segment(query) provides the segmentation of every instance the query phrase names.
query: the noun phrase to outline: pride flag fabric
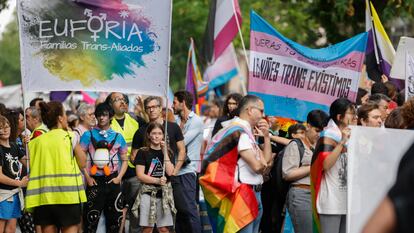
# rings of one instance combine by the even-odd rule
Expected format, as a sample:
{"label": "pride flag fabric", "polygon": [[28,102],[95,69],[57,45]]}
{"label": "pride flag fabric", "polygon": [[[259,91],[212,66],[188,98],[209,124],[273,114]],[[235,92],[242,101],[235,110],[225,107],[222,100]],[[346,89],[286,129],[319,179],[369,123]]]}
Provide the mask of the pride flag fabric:
{"label": "pride flag fabric", "polygon": [[331,119],[327,127],[321,132],[321,136],[317,143],[312,159],[311,166],[310,176],[311,180],[311,187],[312,209],[313,233],[321,233],[319,215],[317,212],[316,204],[321,184],[322,179],[324,175],[323,170],[323,163],[324,161],[334,149],[338,144],[342,138],[342,134],[338,127]]}
{"label": "pride flag fabric", "polygon": [[206,154],[202,164],[201,176],[199,182],[202,188],[207,206],[209,218],[214,233],[233,233],[238,231],[251,222],[258,216],[258,204],[252,186],[238,182],[235,172],[238,158],[239,158],[237,150],[238,141],[241,134],[248,131],[240,125],[233,124],[228,127],[223,129],[216,134],[206,149]]}
{"label": "pride flag fabric", "polygon": [[207,67],[205,71],[203,76],[205,81],[208,82],[208,90],[212,90],[220,86],[225,84],[235,77],[239,74],[238,67],[237,59],[234,47],[232,43],[231,43],[222,54],[219,58],[216,59],[214,63]]}
{"label": "pride flag fabric", "polygon": [[192,38],[190,40],[190,45],[188,55],[187,65],[186,86],[186,91],[190,92],[193,96],[194,97],[193,101],[193,105],[195,109],[195,111],[199,116],[200,112],[200,107],[202,102],[202,98],[201,97],[205,96],[206,92],[208,91],[208,87],[207,83],[202,80],[201,74],[197,64],[196,54],[195,51],[194,42]]}
{"label": "pride flag fabric", "polygon": [[306,121],[306,117],[309,111],[316,109],[320,109],[328,112],[330,104],[336,99],[342,97],[355,101],[364,60],[367,38],[367,33],[362,33],[340,43],[322,49],[312,49],[299,44],[285,37],[252,10],[251,19],[249,79],[248,92],[261,97],[265,102],[266,115],[272,115],[290,118],[301,121]]}
{"label": "pride flag fabric", "polygon": [[22,82],[24,91],[101,91],[105,92],[114,91],[164,96],[168,87],[167,81],[170,49],[171,7],[171,1],[138,0],[134,1],[120,0],[114,1],[92,0],[20,0],[18,6],[18,12],[20,32]]}
{"label": "pride flag fabric", "polygon": [[[377,82],[381,82],[381,75],[383,74],[390,78],[390,74],[392,65],[395,57],[395,50],[385,30],[375,9],[373,5],[370,1],[366,0],[366,30],[369,34],[368,39],[366,55],[366,60],[367,72],[370,79]],[[402,79],[404,77],[399,77]]]}
{"label": "pride flag fabric", "polygon": [[239,4],[237,0],[212,0],[210,4],[210,10],[207,24],[204,47],[204,55],[207,61],[208,62],[212,62],[219,58],[232,41],[237,34],[239,30],[237,23],[238,22],[240,27],[242,20]]}

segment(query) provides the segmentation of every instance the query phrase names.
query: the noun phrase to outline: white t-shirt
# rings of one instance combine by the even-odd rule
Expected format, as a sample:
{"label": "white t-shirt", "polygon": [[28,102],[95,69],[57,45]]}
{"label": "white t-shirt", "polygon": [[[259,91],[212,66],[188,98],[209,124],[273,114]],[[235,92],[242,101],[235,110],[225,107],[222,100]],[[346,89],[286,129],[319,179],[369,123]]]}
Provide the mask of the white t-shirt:
{"label": "white t-shirt", "polygon": [[317,200],[317,210],[319,214],[345,215],[347,211],[347,153],[342,153],[334,165],[329,170],[324,172],[324,177],[321,181],[320,189]]}
{"label": "white t-shirt", "polygon": [[[263,183],[263,176],[253,171],[243,158],[239,158],[237,163],[235,179],[239,178],[240,182],[243,183],[253,185],[258,185]],[[245,133],[242,133],[239,139],[238,146],[238,152],[251,149],[251,150],[256,151],[256,156],[254,157],[258,160],[261,160],[259,149],[256,145],[256,142],[252,139]],[[239,118],[238,119],[234,119],[246,126],[250,127],[249,123]]]}

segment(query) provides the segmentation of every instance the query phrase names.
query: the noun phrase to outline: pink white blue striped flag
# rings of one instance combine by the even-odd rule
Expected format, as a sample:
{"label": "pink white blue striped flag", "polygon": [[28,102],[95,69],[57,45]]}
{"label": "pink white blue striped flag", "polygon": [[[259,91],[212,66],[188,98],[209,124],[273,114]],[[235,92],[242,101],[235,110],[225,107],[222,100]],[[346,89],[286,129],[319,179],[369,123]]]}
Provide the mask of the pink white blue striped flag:
{"label": "pink white blue striped flag", "polygon": [[241,26],[242,19],[239,5],[237,0],[211,0],[210,10],[206,32],[206,39],[205,43],[204,52],[205,57],[208,62],[216,60],[224,51],[229,45],[237,34],[239,29],[237,23]]}
{"label": "pink white blue striped flag", "polygon": [[222,54],[215,62],[206,69],[204,75],[203,74],[204,81],[208,82],[208,89],[211,90],[215,88],[225,84],[233,78],[239,74],[236,53],[235,55],[235,50],[232,43],[231,43]]}

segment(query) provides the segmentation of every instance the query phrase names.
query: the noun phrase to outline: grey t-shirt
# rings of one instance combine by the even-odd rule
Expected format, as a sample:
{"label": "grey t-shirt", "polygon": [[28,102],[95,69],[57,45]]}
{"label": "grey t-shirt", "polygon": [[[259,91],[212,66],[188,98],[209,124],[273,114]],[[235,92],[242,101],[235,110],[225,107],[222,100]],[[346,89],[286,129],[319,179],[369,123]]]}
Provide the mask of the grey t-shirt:
{"label": "grey t-shirt", "polygon": [[[292,170],[296,168],[299,168],[300,164],[300,156],[298,147],[297,143],[293,141],[286,146],[282,162],[282,173],[283,177],[287,176],[288,173]],[[310,166],[313,153],[312,150],[304,145],[305,149],[304,154],[302,160],[302,166]],[[292,184],[301,184],[310,185],[310,175],[307,176],[302,178],[298,180],[292,182]]]}

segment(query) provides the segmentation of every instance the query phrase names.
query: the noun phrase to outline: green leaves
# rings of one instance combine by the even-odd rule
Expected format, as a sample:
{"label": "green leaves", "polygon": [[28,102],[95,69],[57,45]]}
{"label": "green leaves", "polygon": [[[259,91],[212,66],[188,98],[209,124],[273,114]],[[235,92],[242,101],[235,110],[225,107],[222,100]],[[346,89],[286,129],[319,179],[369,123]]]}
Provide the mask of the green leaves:
{"label": "green leaves", "polygon": [[19,38],[16,13],[14,15],[14,19],[7,25],[6,29],[3,33],[0,42],[0,79],[4,85],[8,85],[20,83],[21,78],[20,69],[20,57]]}

